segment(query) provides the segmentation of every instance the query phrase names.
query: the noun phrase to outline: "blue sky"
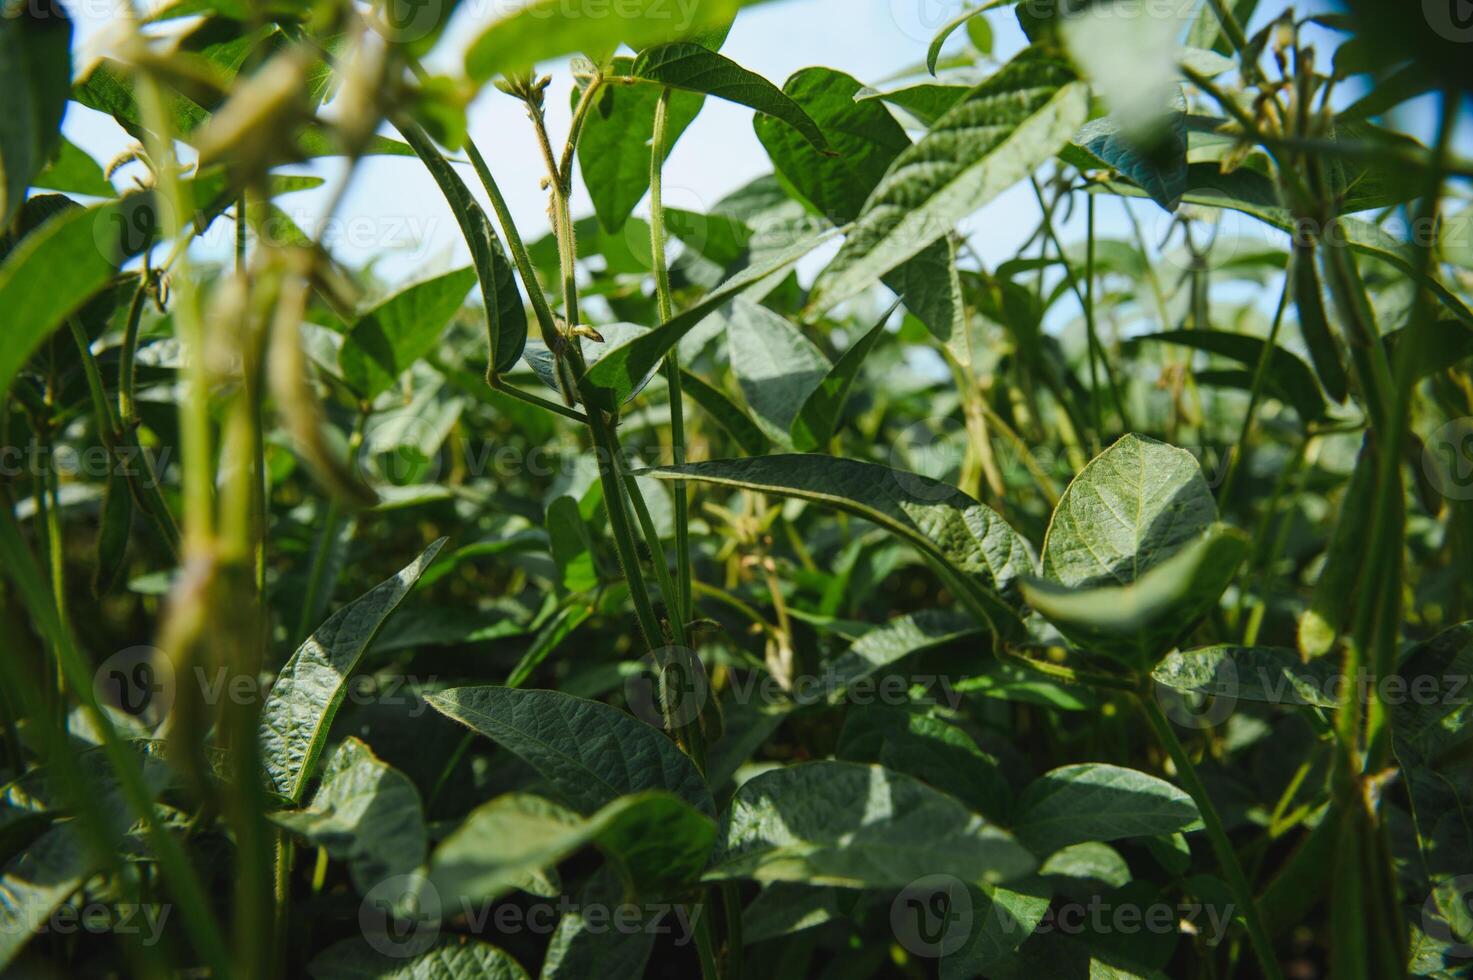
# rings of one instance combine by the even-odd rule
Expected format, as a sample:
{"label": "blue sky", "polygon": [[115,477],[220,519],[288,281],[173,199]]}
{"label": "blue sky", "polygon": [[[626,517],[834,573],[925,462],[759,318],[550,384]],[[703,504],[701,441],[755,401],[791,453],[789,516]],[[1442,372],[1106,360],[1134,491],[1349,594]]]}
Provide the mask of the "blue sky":
{"label": "blue sky", "polygon": [[[840,69],[873,84],[922,60],[931,35],[964,5],[962,0],[781,0],[742,12],[722,52],[780,85],[794,70],[817,63]],[[452,216],[429,176],[414,159],[376,158],[364,163],[341,212],[346,223],[332,245],[339,257],[353,265],[388,251],[377,268],[391,278],[469,260]],[[771,169],[751,125],[751,110],[710,99],[705,109],[679,142],[667,167],[667,200],[671,205],[701,211],[725,194]],[[508,197],[522,233],[530,242],[546,234],[546,197],[538,186],[543,167],[521,105],[488,86],[470,108],[471,131]],[[1037,222],[1038,209],[1026,183],[990,203],[967,223],[975,248],[990,265],[1010,257]],[[104,163],[127,144],[127,138],[111,120],[73,104],[64,127],[69,137]],[[443,42],[428,59],[433,71],[456,72],[465,44],[482,29],[489,4],[467,0]],[[565,65],[546,66],[556,80],[548,99],[550,128],[556,138],[567,129],[569,80]],[[1010,8],[991,13],[998,57],[1004,59],[1024,44]],[[304,228],[325,204],[326,191],[293,195],[282,202]],[[75,4],[82,45],[106,23],[97,6]],[[1113,202],[1098,209],[1100,234],[1125,234],[1124,215]],[[325,161],[309,171],[334,181],[343,172],[339,161]],[[1147,205],[1138,213],[1151,222],[1147,231],[1163,228],[1164,213]],[[1254,23],[1263,23],[1284,6],[1266,1]],[[592,210],[580,186],[574,210],[583,214]],[[1065,240],[1082,233],[1082,218],[1076,214]],[[1325,3],[1298,4],[1300,14]]]}

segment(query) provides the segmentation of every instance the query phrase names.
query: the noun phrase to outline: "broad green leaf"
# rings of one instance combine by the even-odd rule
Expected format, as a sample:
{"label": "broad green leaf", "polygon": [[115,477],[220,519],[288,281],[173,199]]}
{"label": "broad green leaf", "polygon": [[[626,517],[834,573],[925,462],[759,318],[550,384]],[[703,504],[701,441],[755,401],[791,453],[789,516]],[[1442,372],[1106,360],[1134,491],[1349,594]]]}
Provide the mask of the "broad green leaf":
{"label": "broad green leaf", "polygon": [[1296,246],[1292,266],[1292,287],[1301,333],[1307,346],[1317,374],[1325,389],[1336,402],[1343,402],[1348,394],[1348,381],[1339,347],[1331,331],[1325,312],[1315,257],[1315,250],[1312,246]]}
{"label": "broad green leaf", "polygon": [[67,104],[71,70],[72,23],[63,8],[51,0],[37,2],[7,6],[0,18],[0,91],[5,91],[6,109],[0,116],[0,229],[8,228],[12,218],[25,199],[27,189],[49,161],[60,139],[60,126]]}
{"label": "broad green leaf", "polygon": [[818,126],[800,106],[769,81],[720,54],[696,43],[680,42],[643,50],[635,60],[631,71],[635,77],[668,86],[709,95],[745,106],[790,125],[820,150],[828,151],[828,144]]}
{"label": "broad green leaf", "polygon": [[890,770],[910,775],[956,798],[987,819],[1006,824],[1011,813],[1012,793],[998,760],[980,750],[971,735],[952,722],[911,709],[872,705],[850,709],[834,755],[841,760],[876,763]]}
{"label": "broad green leaf", "polygon": [[[1187,155],[1188,143],[1184,103],[1169,113],[1159,135],[1149,141],[1133,138],[1123,131],[1119,121],[1110,116],[1089,121],[1073,139],[1073,143],[1101,163],[1119,172],[1140,187],[1167,212],[1175,211],[1187,189],[1188,166]],[[1088,169],[1091,160],[1070,160],[1074,163]]]}
{"label": "broad green leaf", "polygon": [[24,237],[0,262],[0,306],[7,324],[4,344],[0,346],[0,397],[8,391],[22,365],[50,333],[108,283],[125,261],[153,242],[158,218],[153,194],[145,192],[89,208],[73,208],[46,221],[37,231]]}
{"label": "broad green leaf", "polygon": [[666,790],[690,802],[704,814],[715,814],[710,793],[694,764],[665,734],[616,707],[552,691],[524,691],[498,687],[450,689],[427,699],[436,710],[497,742],[535,768],[560,796],[581,813],[589,813],[621,797],[647,790]]}
{"label": "broad green leaf", "polygon": [[910,146],[910,139],[888,111],[875,101],[855,101],[863,86],[852,77],[829,68],[813,67],[797,71],[784,85],[784,93],[807,113],[822,131],[834,152],[826,155],[793,128],[769,116],[754,117],[754,129],[778,172],[814,210],[836,224],[851,222],[860,215],[867,197],[888,171],[895,158]]}
{"label": "broad green leaf", "polygon": [[1014,833],[1034,853],[1044,857],[1071,845],[1092,841],[1106,842],[1115,840],[1199,829],[1200,821],[1198,809],[1188,794],[1166,781],[1143,772],[1112,765],[1088,763],[1056,768],[1028,785],[1018,797]]}
{"label": "broad green leaf", "polygon": [[580,388],[586,400],[607,410],[622,404],[639,386],[640,381],[656,369],[667,352],[708,316],[748,290],[775,276],[785,273],[789,266],[828,239],[832,232],[823,232],[738,273],[691,307],[677,314],[667,322],[643,335],[613,348],[579,380]]}
{"label": "broad green leaf", "polygon": [[879,278],[950,232],[956,224],[1025,176],[1057,152],[1086,120],[1087,92],[1067,63],[1031,47],[973,90],[912,147],[901,154],[871,196],[839,254],[815,284],[814,309],[827,309],[869,287]]}
{"label": "broad green leaf", "polygon": [[[426,949],[415,952],[425,933],[412,930],[401,936],[391,931],[392,924],[383,936],[376,936],[377,944],[364,937],[343,940],[323,950],[308,964],[307,971],[317,980],[458,980],[465,977],[480,980],[528,980],[528,975],[510,954],[484,941],[458,936],[445,936]],[[428,923],[416,922],[412,926],[424,929]]]}
{"label": "broad green leaf", "polygon": [[971,905],[971,926],[957,949],[951,952],[949,935],[942,939],[941,950],[947,950],[941,961],[939,972],[940,980],[969,980],[980,973],[991,974],[991,969],[1006,959],[1037,930],[1049,908],[1049,895],[1032,881],[1018,885],[1020,891],[996,886],[985,893],[979,889],[969,889]]}
{"label": "broad green leaf", "polygon": [[723,392],[696,376],[682,369],[681,373],[683,392],[701,406],[736,442],[741,449],[749,455],[757,456],[766,452],[770,444],[768,439],[749,416]]}
{"label": "broad green leaf", "polygon": [[389,388],[433,347],[477,280],[475,270],[466,268],[413,284],[399,291],[363,316],[353,325],[339,353],[342,376],[364,401],[370,401]]}
{"label": "broad green leaf", "polygon": [[1207,530],[1217,519],[1216,503],[1196,459],[1190,453],[1143,436],[1127,434],[1089,463],[1067,487],[1054,513],[1044,542],[1042,577],[1071,588],[1129,584]]}
{"label": "broad green leaf", "polygon": [[[604,339],[602,343],[587,339],[581,340],[586,365],[590,368],[619,346],[649,333],[649,328],[631,323],[600,324],[597,329]],[[539,340],[528,340],[522,358],[532,369],[544,386],[554,391],[559,391],[555,357],[545,343]],[[658,364],[643,377],[630,393],[626,401],[631,400],[638,395],[653,377]]]}
{"label": "broad green leaf", "polygon": [[744,909],[742,915],[742,936],[745,943],[757,943],[803,931],[841,917],[840,905],[841,893],[833,887],[819,887],[783,881],[774,881],[764,886],[761,891]]}
{"label": "broad green leaf", "polygon": [[691,882],[705,866],[717,834],[712,820],[669,793],[651,791],[620,797],[587,818],[541,797],[518,793],[501,796],[475,809],[455,831],[434,849],[427,883],[442,900],[489,901],[514,888],[528,874],[557,864],[588,845],[597,845],[618,867],[622,877],[642,892]]}
{"label": "broad green leaf", "polygon": [[[1303,422],[1309,423],[1323,420],[1327,416],[1328,408],[1311,368],[1296,355],[1276,345],[1269,355],[1266,378],[1267,391],[1293,407]],[[1132,343],[1155,341],[1172,344],[1215,354],[1247,366],[1250,371],[1256,370],[1268,341],[1251,335],[1208,329],[1187,329],[1148,334],[1133,339]]]}
{"label": "broad green leaf", "polygon": [[484,211],[459,176],[416,124],[402,120],[401,132],[434,178],[454,214],[469,248],[480,285],[487,327],[490,365],[496,374],[510,372],[520,359],[527,340],[526,312],[517,288],[515,273]]}
{"label": "broad green leaf", "polygon": [[851,888],[900,888],[923,876],[943,871],[972,884],[996,884],[1027,875],[1037,863],[1009,833],[995,827],[954,799],[915,779],[883,768],[842,762],[816,762],[770,770],[740,785],[719,831],[717,850],[706,876],[709,880],[787,881]]}
{"label": "broad green leaf", "polygon": [[934,81],[929,80],[902,84],[883,89],[866,88],[855,98],[859,101],[883,101],[899,107],[928,128],[959,103],[980,81],[975,71],[969,68],[958,72],[944,72]]}
{"label": "broad green leaf", "polygon": [[107,179],[101,166],[73,143],[63,137],[59,140],[55,154],[42,172],[36,176],[32,183],[34,187],[98,197],[117,197],[117,191]]}
{"label": "broad green leaf", "polygon": [[864,361],[883,334],[886,320],[896,307],[891,307],[870,330],[854,341],[805,399],[797,416],[791,423],[791,438],[795,448],[805,451],[817,449],[828,444],[838,427],[849,392],[858,376]]}
{"label": "broad green leaf", "polygon": [[[581,980],[594,976],[611,980],[640,980],[656,939],[647,922],[636,921],[631,928],[619,928],[610,923],[610,917],[624,913],[627,900],[625,886],[614,872],[606,867],[594,873],[579,894],[577,906],[562,915],[549,943],[540,975],[541,980]],[[655,914],[639,908],[643,917]]]}
{"label": "broad green leaf", "polygon": [[317,847],[325,848],[334,859],[347,862],[355,887],[364,896],[384,880],[416,871],[424,861],[428,847],[428,836],[420,795],[408,776],[378,759],[364,742],[349,736],[325,763],[322,782],[305,810],[275,812],[271,818]]}
{"label": "broad green leaf", "polygon": [[609,54],[621,43],[637,51],[653,45],[694,36],[730,24],[738,10],[756,0],[708,0],[683,8],[666,0],[628,0],[614,7],[569,5],[561,0],[534,0],[492,22],[468,47],[465,57],[466,75],[481,84],[500,74],[527,70],[543,62],[582,51]]}
{"label": "broad green leaf", "polygon": [[1032,579],[1022,583],[1026,601],[1076,644],[1091,652],[1108,655],[1137,667],[1151,666],[1215,607],[1251,549],[1248,535],[1217,525],[1128,584],[1067,587],[1048,580]]}
{"label": "broad green leaf", "polygon": [[[851,77],[831,69],[814,67],[801,70],[788,79],[783,90],[810,115],[823,132],[834,152],[823,153],[789,126],[760,115],[753,121],[758,135],[780,175],[816,211],[837,225],[852,221],[861,214],[866,201],[897,157],[910,146],[910,139],[888,111],[877,102],[860,100],[863,87]],[[903,298],[908,308],[943,342],[961,331],[964,321],[954,252],[949,242],[937,242],[886,276],[885,284]]]}
{"label": "broad green leaf", "polygon": [[337,611],[299,647],[282,668],[264,704],[259,727],[263,765],[269,789],[291,802],[299,801],[326,740],[333,720],[347,693],[348,680],[385,621],[399,605],[443,547],[446,539],[440,538],[400,572]]}
{"label": "broad green leaf", "polygon": [[649,475],[668,480],[690,480],[771,493],[814,501],[871,520],[959,574],[989,608],[989,617],[1006,614],[1005,600],[1021,576],[1031,575],[1036,563],[1028,543],[993,511],[953,487],[927,477],[868,462],[811,454],[781,454],[757,458],[710,461],[655,469]]}
{"label": "broad green leaf", "polygon": [[1335,708],[1337,703],[1334,697],[1336,674],[1331,666],[1323,661],[1303,662],[1296,650],[1266,647],[1214,646],[1172,653],[1151,672],[1153,681],[1177,691],[1275,704],[1296,704]]}
{"label": "broad green leaf", "polygon": [[815,703],[825,700],[831,703],[841,703],[850,686],[917,652],[945,645],[980,633],[980,627],[970,617],[940,610],[926,610],[897,617],[865,633],[847,650],[826,666],[824,689],[798,699],[803,703]]}
{"label": "broad green leaf", "polygon": [[1398,362],[1402,356],[1412,356],[1411,377],[1420,380],[1452,367],[1473,355],[1473,332],[1457,321],[1444,320],[1440,321],[1421,321],[1383,335],[1383,341],[1394,377],[1399,367]]}
{"label": "broad green leaf", "polygon": [[832,368],[829,361],[799,328],[765,306],[738,297],[725,317],[727,341],[732,371],[757,424],[768,437],[781,444],[790,443],[789,433],[810,395],[817,390]]}
{"label": "broad green leaf", "polygon": [[548,506],[546,522],[552,554],[560,573],[560,585],[563,590],[573,593],[582,593],[595,588],[599,581],[595,561],[591,536],[578,508],[578,502],[570,496],[560,495]]}
{"label": "broad green leaf", "polygon": [[1110,845],[1098,842],[1086,842],[1069,846],[1055,852],[1044,862],[1038,873],[1056,889],[1071,898],[1089,895],[1122,886],[1131,880],[1131,870],[1125,859]]}
{"label": "broad green leaf", "polygon": [[[579,139],[577,151],[582,176],[602,228],[609,233],[619,232],[649,189],[655,112],[662,88],[644,84],[610,84],[601,90],[587,115]],[[704,95],[679,90],[670,97],[664,141],[667,155],[703,106]],[[615,58],[613,73],[629,74],[634,61],[629,58]]]}
{"label": "broad green leaf", "polygon": [[71,824],[63,823],[46,830],[18,854],[0,866],[0,969],[7,968],[34,934],[47,928],[49,917],[99,869],[91,843]]}

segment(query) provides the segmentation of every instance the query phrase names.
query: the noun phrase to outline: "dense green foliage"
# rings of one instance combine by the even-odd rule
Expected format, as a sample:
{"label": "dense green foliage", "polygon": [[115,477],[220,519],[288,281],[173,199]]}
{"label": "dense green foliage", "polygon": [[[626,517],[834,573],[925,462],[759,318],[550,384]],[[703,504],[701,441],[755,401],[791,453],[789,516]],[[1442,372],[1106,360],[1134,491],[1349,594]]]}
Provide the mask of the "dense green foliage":
{"label": "dense green foliage", "polygon": [[[531,0],[523,5],[177,0],[139,22],[128,12],[85,64],[63,9],[5,3],[0,31],[0,477],[0,968],[7,976],[628,977],[1462,977],[1473,962],[1473,310],[1473,163],[1459,156],[1473,30],[1450,8],[1357,1],[1306,19],[1256,2],[996,1],[948,10],[905,74],[883,81],[810,66],[778,86],[723,53],[743,0]],[[388,159],[425,170],[454,217],[470,266],[431,260],[402,280],[348,264],[325,233],[357,178]],[[665,161],[706,104],[746,106],[773,170],[699,213],[665,205]],[[500,151],[517,139],[545,161],[549,227],[519,229],[495,176]],[[1021,189],[1037,201],[1037,226],[1011,259],[984,263],[987,204]],[[131,148],[105,168],[60,134],[71,102],[115,119]],[[467,120],[473,98],[518,100],[530,122],[481,152]],[[454,16],[474,28],[456,73],[425,70]],[[326,209],[309,222],[283,202],[320,186]],[[548,99],[568,96],[569,132],[549,133]],[[993,51],[1014,18],[1026,36],[1019,51]]]}

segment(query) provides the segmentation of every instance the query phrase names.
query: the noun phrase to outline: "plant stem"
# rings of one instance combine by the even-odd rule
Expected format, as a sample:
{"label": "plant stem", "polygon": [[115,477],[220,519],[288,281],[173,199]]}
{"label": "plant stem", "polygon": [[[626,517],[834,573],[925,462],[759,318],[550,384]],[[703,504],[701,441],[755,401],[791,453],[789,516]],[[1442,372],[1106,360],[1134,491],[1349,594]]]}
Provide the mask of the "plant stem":
{"label": "plant stem", "polygon": [[1283,980],[1283,975],[1275,955],[1272,943],[1263,925],[1252,891],[1218,813],[1185,748],[1150,692],[1137,696],[1137,701],[1173,763],[1182,786],[1197,805],[1206,833],[1215,853],[1224,878],[1241,912],[1250,940],[1264,975],[1269,980]]}
{"label": "plant stem", "polygon": [[[650,173],[652,252],[656,285],[657,306],[661,323],[673,317],[673,303],[665,250],[665,220],[663,202],[663,163],[667,152],[666,143],[671,88],[667,87],[662,91],[656,106],[651,151],[651,169]],[[674,601],[672,617],[683,624],[693,617],[692,584],[689,537],[689,504],[686,482],[672,481],[678,593]],[[682,384],[677,350],[673,347],[666,355],[664,370],[667,383],[669,401],[672,459],[673,465],[682,465],[686,459]]]}
{"label": "plant stem", "polygon": [[[1264,348],[1256,365],[1252,381],[1249,401],[1236,445],[1229,462],[1229,469],[1219,496],[1219,509],[1226,512],[1239,474],[1245,466],[1249,443],[1254,427],[1256,414],[1267,378],[1268,372],[1290,296],[1293,271],[1292,267],[1286,269],[1284,285]],[[1291,252],[1290,265],[1295,261]]]}

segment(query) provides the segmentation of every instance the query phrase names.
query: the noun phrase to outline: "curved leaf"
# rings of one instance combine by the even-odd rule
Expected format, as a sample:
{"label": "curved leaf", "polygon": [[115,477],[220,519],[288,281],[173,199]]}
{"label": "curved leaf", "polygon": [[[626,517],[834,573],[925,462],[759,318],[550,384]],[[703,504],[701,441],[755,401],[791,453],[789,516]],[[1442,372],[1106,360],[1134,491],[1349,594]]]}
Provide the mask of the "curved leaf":
{"label": "curved leaf", "polygon": [[1086,763],[1056,768],[1028,785],[1020,795],[1014,829],[1018,838],[1041,857],[1073,845],[1091,841],[1101,842],[1199,829],[1201,819],[1196,805],[1187,793],[1166,781],[1146,773],[1113,765]]}
{"label": "curved leaf", "polygon": [[900,155],[875,190],[837,257],[816,282],[812,307],[824,310],[865,289],[886,273],[950,232],[955,225],[1054,155],[1078,129],[1087,115],[1087,90],[1067,63],[1036,48],[1028,48],[996,74],[976,87],[917,143]]}
{"label": "curved leaf", "polygon": [[436,849],[431,859],[427,886],[444,902],[457,899],[463,902],[489,901],[519,886],[527,875],[552,867],[588,845],[596,844],[640,890],[655,890],[663,886],[691,882],[705,866],[717,833],[713,821],[671,794],[653,791],[618,798],[587,818],[537,796],[513,792],[476,808]]}
{"label": "curved leaf", "polygon": [[515,273],[484,211],[461,179],[419,126],[407,120],[399,120],[397,124],[402,134],[429,171],[449,204],[471,252],[473,264],[480,283],[487,328],[489,351],[488,362],[495,374],[510,371],[520,359],[527,339],[526,312],[517,288]]}
{"label": "curved leaf", "polygon": [[841,762],[815,762],[767,771],[740,785],[722,824],[707,880],[753,879],[759,881],[787,881],[852,888],[900,888],[925,875],[945,872],[972,884],[994,884],[1019,878],[1036,868],[1036,860],[1008,832],[990,824],[955,799],[913,778],[880,767]]}
{"label": "curved leaf", "polygon": [[743,451],[750,455],[756,456],[765,453],[770,445],[768,439],[747,414],[723,392],[690,372],[681,370],[683,391],[705,410],[737,443]]}
{"label": "curved leaf", "polygon": [[[1329,411],[1311,368],[1301,358],[1276,344],[1270,354],[1267,369],[1268,390],[1293,407],[1303,422],[1323,421]],[[1166,331],[1133,338],[1131,343],[1154,341],[1172,344],[1219,355],[1256,369],[1267,341],[1251,335],[1209,329],[1191,329]]]}
{"label": "curved leaf", "polygon": [[403,570],[337,611],[297,649],[282,668],[263,705],[259,728],[263,766],[269,788],[291,802],[299,801],[326,740],[333,719],[347,693],[348,680],[383,625],[433,561],[447,540],[441,537]]}
{"label": "curved leaf", "polygon": [[1172,653],[1151,672],[1153,681],[1178,691],[1274,704],[1298,704],[1334,708],[1338,704],[1332,695],[1337,674],[1324,660],[1304,662],[1296,650],[1264,647],[1243,647],[1222,645]]}
{"label": "curved leaf", "polygon": [[49,161],[60,140],[60,127],[67,103],[71,78],[71,58],[72,24],[63,8],[52,0],[7,6],[0,20],[0,89],[6,93],[6,110],[0,114],[0,229],[9,228],[12,217],[25,199],[27,189]]}
{"label": "curved leaf", "polygon": [[791,437],[796,448],[806,451],[825,446],[832,438],[837,428],[850,390],[857,378],[864,361],[883,334],[886,321],[895,309],[893,305],[869,331],[853,342],[804,401],[798,414],[791,424]]}
{"label": "curved leaf", "polygon": [[939,646],[980,633],[980,628],[971,618],[939,610],[927,610],[897,617],[861,635],[850,648],[827,665],[825,689],[799,701],[815,703],[826,698],[831,704],[842,701],[844,693],[853,684],[914,653]]}
{"label": "curved leaf", "polygon": [[725,317],[727,342],[732,371],[758,426],[773,440],[785,444],[790,442],[790,431],[808,399],[831,370],[830,362],[805,334],[785,318],[766,307],[738,297]]}
{"label": "curved leaf", "polygon": [[[936,75],[938,62],[942,49],[949,38],[956,30],[964,25],[968,25],[969,35],[972,31],[969,23],[974,17],[978,17],[983,13],[984,7],[964,9],[941,28],[933,38],[928,48],[926,58],[926,69],[932,76]],[[982,53],[990,53],[991,46],[989,42]],[[985,16],[980,23],[987,24]],[[983,45],[978,44],[979,49],[983,49]],[[988,38],[990,43],[990,32]]]}
{"label": "curved leaf", "polygon": [[400,290],[358,320],[345,339],[338,358],[343,377],[359,396],[368,402],[390,387],[434,346],[449,322],[460,309],[477,276],[473,269],[466,268],[416,283]]}
{"label": "curved leaf", "polygon": [[631,73],[636,77],[668,86],[706,94],[745,106],[790,125],[820,150],[828,151],[827,141],[817,125],[800,106],[769,81],[720,54],[696,43],[680,42],[643,50],[634,61]]}
{"label": "curved leaf", "polygon": [[623,796],[647,790],[666,790],[690,802],[704,814],[715,814],[709,790],[693,762],[665,734],[618,708],[554,691],[513,689],[500,686],[451,689],[427,698],[434,709],[497,742],[536,769],[560,797],[582,813],[589,813]]}
{"label": "curved leaf", "polygon": [[795,497],[821,503],[873,521],[948,567],[993,597],[999,609],[1019,578],[1032,573],[1036,563],[1027,542],[996,513],[955,488],[923,476],[872,463],[813,454],[781,454],[757,458],[709,461],[654,469],[648,475],[667,480],[691,480]]}

